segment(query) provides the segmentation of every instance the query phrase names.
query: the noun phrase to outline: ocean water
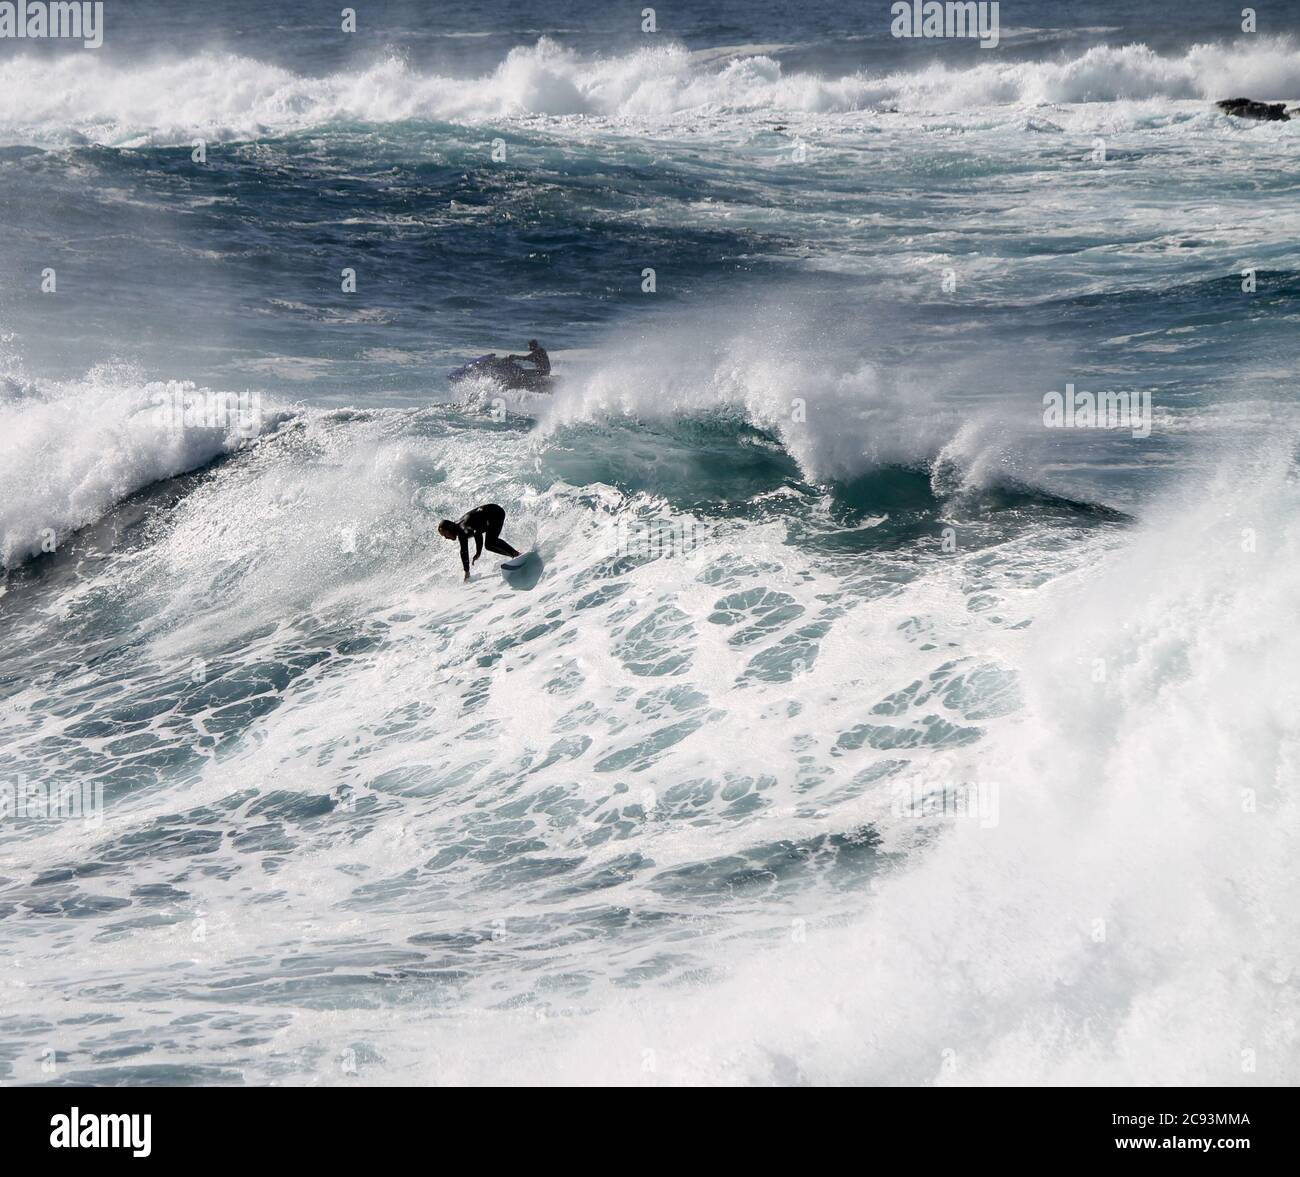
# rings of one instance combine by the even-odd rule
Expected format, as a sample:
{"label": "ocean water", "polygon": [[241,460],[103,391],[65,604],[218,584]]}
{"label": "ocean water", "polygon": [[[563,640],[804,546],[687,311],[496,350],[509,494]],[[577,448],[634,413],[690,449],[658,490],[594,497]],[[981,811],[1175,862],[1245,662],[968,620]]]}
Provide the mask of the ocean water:
{"label": "ocean water", "polygon": [[[1300,757],[1300,493],[1295,375],[1300,354],[1300,124],[1234,121],[1212,106],[1225,96],[1300,102],[1300,9],[1261,6],[1255,34],[1221,4],[1003,3],[1000,44],[892,38],[888,4],[659,4],[651,34],[636,7],[593,3],[367,4],[350,35],[314,3],[178,5],[107,3],[104,48],[0,41],[0,990],[0,1080],[14,1084],[1291,1084],[1300,1080],[1295,858]],[[467,586],[436,522],[489,500],[507,507],[506,538],[542,559],[509,581],[485,558]],[[484,351],[517,352],[535,335],[549,348],[559,381],[549,396],[446,381],[447,370]],[[1048,428],[1043,396],[1067,388],[1149,397],[1119,428]]]}

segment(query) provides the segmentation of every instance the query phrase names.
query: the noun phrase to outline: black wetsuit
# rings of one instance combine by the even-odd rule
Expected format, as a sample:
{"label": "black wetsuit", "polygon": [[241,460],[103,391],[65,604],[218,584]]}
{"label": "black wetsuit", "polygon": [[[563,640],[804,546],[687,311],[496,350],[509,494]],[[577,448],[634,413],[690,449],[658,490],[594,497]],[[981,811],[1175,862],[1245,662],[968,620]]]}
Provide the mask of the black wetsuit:
{"label": "black wetsuit", "polygon": [[466,574],[470,572],[469,541],[472,536],[476,543],[475,561],[481,554],[485,545],[489,551],[511,558],[518,556],[519,552],[499,538],[505,519],[505,510],[497,504],[484,504],[473,509],[462,517],[457,524],[462,563]]}
{"label": "black wetsuit", "polygon": [[511,361],[530,362],[535,366],[535,375],[549,376],[551,372],[551,367],[548,354],[544,348],[539,346],[522,356],[513,356],[508,357]]}

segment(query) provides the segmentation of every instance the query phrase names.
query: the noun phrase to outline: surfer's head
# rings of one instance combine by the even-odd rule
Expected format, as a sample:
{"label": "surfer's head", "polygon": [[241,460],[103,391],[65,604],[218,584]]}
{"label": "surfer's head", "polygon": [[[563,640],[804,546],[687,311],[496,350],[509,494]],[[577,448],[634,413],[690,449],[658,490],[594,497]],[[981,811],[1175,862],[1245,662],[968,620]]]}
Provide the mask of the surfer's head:
{"label": "surfer's head", "polygon": [[540,346],[538,341],[535,339],[531,339],[533,340],[529,340],[527,345],[530,351],[537,350]]}
{"label": "surfer's head", "polygon": [[437,529],[440,535],[449,540],[456,540],[459,536],[459,529],[456,523],[447,519],[442,519],[438,525]]}

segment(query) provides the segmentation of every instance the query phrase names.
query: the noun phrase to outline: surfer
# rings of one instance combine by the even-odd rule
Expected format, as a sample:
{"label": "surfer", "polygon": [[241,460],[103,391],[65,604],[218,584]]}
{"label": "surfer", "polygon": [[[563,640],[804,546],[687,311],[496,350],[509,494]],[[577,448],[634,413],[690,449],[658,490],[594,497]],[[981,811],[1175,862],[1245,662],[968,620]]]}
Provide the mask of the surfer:
{"label": "surfer", "polygon": [[505,510],[499,505],[490,503],[476,507],[467,513],[457,522],[445,519],[440,522],[437,530],[442,537],[449,540],[459,540],[465,582],[470,579],[469,539],[473,538],[477,547],[472,562],[477,562],[485,545],[489,551],[513,559],[521,554],[499,538],[505,519]]}
{"label": "surfer", "polygon": [[531,363],[535,365],[535,374],[542,376],[548,376],[552,373],[548,354],[545,349],[541,347],[537,339],[528,340],[528,353],[521,356],[511,355],[507,357],[508,361]]}

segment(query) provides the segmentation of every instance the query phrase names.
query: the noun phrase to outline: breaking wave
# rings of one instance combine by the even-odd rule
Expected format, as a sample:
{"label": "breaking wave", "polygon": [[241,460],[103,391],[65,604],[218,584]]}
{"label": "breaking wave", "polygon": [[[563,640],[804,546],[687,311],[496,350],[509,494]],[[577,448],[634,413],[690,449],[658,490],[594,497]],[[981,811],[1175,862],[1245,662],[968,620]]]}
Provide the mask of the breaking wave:
{"label": "breaking wave", "polygon": [[84,140],[115,145],[187,144],[194,135],[216,140],[257,138],[345,122],[386,123],[420,120],[473,124],[526,116],[587,117],[654,125],[697,113],[835,113],[886,108],[920,113],[997,105],[1216,99],[1238,93],[1284,98],[1300,97],[1300,53],[1288,37],[1192,46],[1180,56],[1163,56],[1144,45],[1098,46],[1071,58],[889,73],[858,72],[837,77],[785,70],[779,61],[763,54],[722,58],[672,45],[611,57],[584,56],[546,39],[511,50],[491,73],[468,79],[427,72],[398,56],[322,77],[306,76],[247,57],[212,52],[182,60],[123,66],[98,56],[49,61],[18,56],[0,66],[0,136],[10,142],[59,143]]}

